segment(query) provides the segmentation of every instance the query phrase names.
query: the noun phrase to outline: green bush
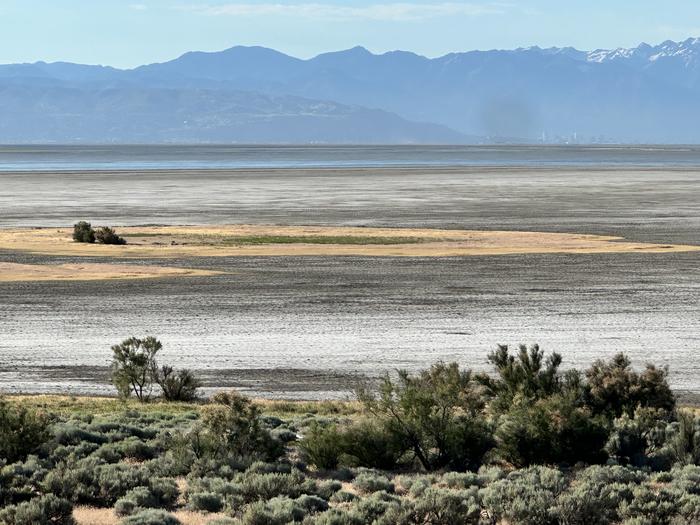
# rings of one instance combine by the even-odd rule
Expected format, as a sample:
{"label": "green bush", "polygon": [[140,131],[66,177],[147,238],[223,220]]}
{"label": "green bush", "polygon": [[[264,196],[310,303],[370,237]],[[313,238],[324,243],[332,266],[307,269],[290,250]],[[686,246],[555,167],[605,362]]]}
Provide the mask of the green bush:
{"label": "green bush", "polygon": [[287,497],[276,497],[266,501],[260,501],[250,504],[243,515],[242,521],[244,525],[286,525],[292,522],[299,522],[307,515],[307,511],[294,500]]}
{"label": "green bush", "polygon": [[492,519],[496,521],[505,520],[512,525],[555,525],[557,521],[554,506],[557,498],[566,486],[566,481],[562,473],[558,470],[542,467],[531,467],[524,470],[512,472],[507,478],[495,482],[480,491],[483,504]]}
{"label": "green bush", "polygon": [[664,525],[669,523],[676,513],[678,506],[678,497],[670,491],[664,488],[656,490],[646,485],[637,486],[633,491],[633,496],[631,500],[622,502],[619,508],[620,517],[627,520],[638,519],[648,520],[651,525]]}
{"label": "green bush", "polygon": [[480,523],[480,507],[477,489],[465,490],[450,490],[439,488],[430,488],[419,498],[413,501],[402,501],[401,505],[393,506],[377,521],[377,525],[451,525],[457,523],[467,525],[472,524],[476,525]]}
{"label": "green bush", "polygon": [[163,366],[154,370],[154,380],[160,386],[163,397],[166,401],[181,402],[190,402],[195,401],[198,397],[198,390],[201,386],[201,383],[190,370],[184,369],[177,370],[164,364]]}
{"label": "green bush", "polygon": [[173,515],[161,510],[147,509],[138,512],[126,518],[122,521],[122,525],[181,525],[181,522]]}
{"label": "green bush", "polygon": [[637,408],[644,407],[672,411],[675,407],[675,397],[670,388],[667,381],[668,372],[666,368],[657,368],[652,365],[647,365],[645,371],[639,374],[632,370],[630,360],[623,354],[617,354],[608,362],[601,360],[596,361],[586,372],[587,383],[586,402],[594,411],[612,418],[626,414],[631,417]]}
{"label": "green bush", "polygon": [[62,499],[50,494],[47,494],[14,506],[7,506],[0,511],[0,522],[4,525],[75,525],[72,513],[73,508],[69,501]]}
{"label": "green bush", "polygon": [[353,482],[353,485],[359,492],[367,494],[380,491],[394,492],[394,484],[389,479],[384,476],[379,475],[366,472],[363,472],[358,475]]}
{"label": "green bush", "polygon": [[17,407],[0,398],[0,457],[8,462],[14,462],[23,459],[48,440],[50,436],[48,429],[49,419],[47,415],[22,407]]}
{"label": "green bush", "polygon": [[449,364],[439,363],[416,375],[400,370],[396,381],[387,375],[383,378],[378,395],[366,389],[358,389],[357,397],[375,420],[395,436],[396,442],[405,444],[425,470],[434,470],[454,464],[479,465],[484,453],[485,444],[491,441],[480,419],[484,403],[480,385],[475,381],[471,371],[461,371],[456,363]]}
{"label": "green bush", "polygon": [[211,492],[201,492],[197,493],[188,494],[188,507],[195,511],[218,512],[222,510],[224,506],[224,501],[221,495]]}
{"label": "green bush", "polygon": [[516,404],[500,418],[496,432],[497,446],[495,452],[497,457],[519,467],[537,464],[546,464],[559,463],[574,464],[578,462],[593,463],[605,462],[607,456],[604,449],[608,438],[608,431],[604,421],[591,415],[586,409],[577,407],[568,398],[561,396],[553,396],[533,403]]}
{"label": "green bush", "polygon": [[149,400],[153,387],[154,382],[153,371],[156,367],[156,355],[162,348],[162,344],[153,337],[149,336],[143,339],[133,337],[125,340],[121,344],[112,346],[113,357],[112,362],[112,381],[121,398],[128,398],[133,393],[139,401],[144,402]]}
{"label": "green bush", "polygon": [[126,241],[115,232],[115,230],[110,227],[103,227],[98,230],[94,232],[94,240],[102,244],[113,245],[125,245]]}
{"label": "green bush", "polygon": [[84,221],[80,221],[74,225],[73,233],[72,237],[75,242],[86,243],[95,243],[95,233],[92,228],[90,223]]}

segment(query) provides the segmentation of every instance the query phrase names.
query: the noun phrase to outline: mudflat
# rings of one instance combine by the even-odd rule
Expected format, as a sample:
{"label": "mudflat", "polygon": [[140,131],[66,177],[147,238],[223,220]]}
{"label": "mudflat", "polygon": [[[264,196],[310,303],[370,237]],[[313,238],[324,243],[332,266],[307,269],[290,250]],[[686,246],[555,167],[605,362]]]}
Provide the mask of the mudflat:
{"label": "mudflat", "polygon": [[[272,397],[318,398],[346,396],[358,377],[375,375],[400,367],[419,369],[438,359],[457,360],[466,366],[486,370],[485,354],[497,343],[539,342],[547,350],[561,351],[567,365],[580,366],[624,350],[641,366],[647,360],[670,365],[672,385],[679,390],[700,391],[700,364],[694,354],[700,337],[700,252],[667,249],[669,245],[700,246],[700,171],[673,169],[375,168],[371,169],[38,173],[0,173],[0,225],[4,228],[47,227],[65,229],[78,220],[117,226],[166,225],[278,225],[296,227],[359,227],[365,237],[370,227],[501,232],[531,232],[604,237],[603,245],[626,243],[659,244],[659,253],[637,250],[592,253],[552,252],[420,257],[413,254],[397,257],[353,253],[339,257],[317,252],[294,255],[253,253],[148,255],[42,254],[0,248],[0,262],[19,264],[108,264],[192,269],[222,273],[196,276],[167,276],[156,279],[93,281],[17,281],[0,283],[0,387],[5,391],[111,393],[106,377],[110,346],[130,335],[156,334],[164,342],[163,360],[200,371],[211,389],[234,385],[247,392]],[[425,241],[407,243],[406,249],[426,249]],[[249,244],[242,247],[253,250],[281,247]],[[327,249],[329,245],[310,243],[311,250]],[[372,245],[397,250],[398,244]]]}

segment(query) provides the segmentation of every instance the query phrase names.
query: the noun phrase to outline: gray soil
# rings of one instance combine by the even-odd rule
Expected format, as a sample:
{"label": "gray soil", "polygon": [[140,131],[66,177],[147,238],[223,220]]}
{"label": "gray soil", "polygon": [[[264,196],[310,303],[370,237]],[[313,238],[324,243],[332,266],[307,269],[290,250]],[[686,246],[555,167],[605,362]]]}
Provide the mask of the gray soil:
{"label": "gray soil", "polygon": [[[700,252],[665,254],[553,255],[447,258],[286,257],[145,260],[141,263],[218,269],[229,273],[217,276],[139,281],[0,283],[0,389],[13,392],[114,393],[107,381],[111,345],[130,335],[154,334],[164,342],[162,361],[200,371],[209,390],[232,386],[256,395],[291,398],[345,397],[360,380],[397,368],[418,369],[439,359],[456,360],[468,367],[486,371],[485,354],[498,343],[539,342],[546,350],[562,352],[568,366],[586,366],[595,359],[624,351],[640,366],[647,361],[670,365],[672,386],[686,392],[700,392],[700,360],[695,352],[700,340]],[[676,170],[462,168],[440,169],[373,169],[59,173],[0,173],[0,226],[65,226],[82,219],[110,225],[255,223],[391,226],[554,231],[620,235],[636,241],[700,244],[700,171]],[[34,256],[4,252],[0,261],[31,262],[68,262],[75,258]]]}

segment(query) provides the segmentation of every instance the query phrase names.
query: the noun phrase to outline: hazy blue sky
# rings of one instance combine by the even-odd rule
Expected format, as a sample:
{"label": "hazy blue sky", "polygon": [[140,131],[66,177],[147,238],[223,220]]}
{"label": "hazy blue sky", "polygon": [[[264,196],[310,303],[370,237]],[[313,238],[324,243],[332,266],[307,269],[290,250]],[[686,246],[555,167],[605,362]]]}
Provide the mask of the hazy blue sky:
{"label": "hazy blue sky", "polygon": [[63,60],[86,63],[98,63],[124,67],[171,59],[188,50],[219,50],[236,45],[265,45],[305,59],[320,52],[362,45],[375,52],[397,49],[411,50],[431,57],[454,51],[530,46],[573,46],[581,49],[636,46],[641,40],[651,43],[700,35],[700,0],[525,0],[497,2],[475,0],[471,2],[410,0],[393,1],[389,0],[359,1],[309,0],[305,2],[278,0],[247,0],[243,2],[220,0],[0,0],[0,63]]}

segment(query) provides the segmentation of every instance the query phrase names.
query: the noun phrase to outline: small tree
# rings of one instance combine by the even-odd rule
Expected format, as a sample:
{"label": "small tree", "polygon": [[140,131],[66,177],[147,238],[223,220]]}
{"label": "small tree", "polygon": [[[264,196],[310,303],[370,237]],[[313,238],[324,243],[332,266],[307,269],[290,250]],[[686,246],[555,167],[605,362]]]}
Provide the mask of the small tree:
{"label": "small tree", "polygon": [[95,239],[102,244],[117,245],[123,245],[127,242],[115,232],[115,230],[109,227],[102,227],[94,233],[93,243]]}
{"label": "small tree", "polygon": [[168,401],[194,401],[198,396],[197,390],[201,387],[201,383],[194,375],[191,371],[186,369],[176,370],[172,367],[164,365],[162,367],[154,369],[154,377],[155,381],[161,388],[164,399]]}
{"label": "small tree", "polygon": [[133,393],[139,401],[146,402],[150,398],[154,381],[154,371],[157,367],[156,355],[162,348],[162,344],[153,337],[149,336],[144,339],[140,339],[133,337],[124,341],[120,344],[112,347],[113,356],[112,367],[112,380],[121,398],[127,398]]}
{"label": "small tree", "polygon": [[462,468],[466,464],[477,466],[490,445],[490,433],[481,420],[480,415],[484,405],[479,385],[474,382],[471,371],[460,371],[457,364],[439,363],[415,376],[400,370],[396,382],[387,376],[383,379],[378,396],[363,388],[357,392],[358,398],[369,412],[405,443],[426,470],[433,470],[454,464],[455,468]]}
{"label": "small tree", "polygon": [[11,463],[23,459],[38,447],[49,439],[50,435],[48,430],[49,418],[44,414],[22,407],[16,407],[0,398],[0,465],[3,459]]}
{"label": "small tree", "polygon": [[73,239],[75,242],[88,243],[95,243],[95,233],[92,228],[90,223],[84,221],[80,221],[74,225],[73,235]]}

